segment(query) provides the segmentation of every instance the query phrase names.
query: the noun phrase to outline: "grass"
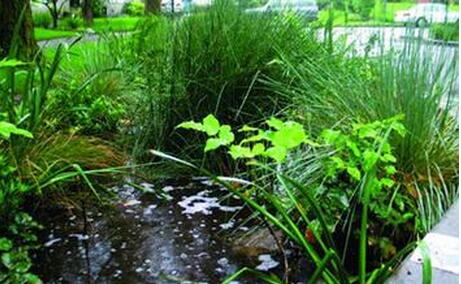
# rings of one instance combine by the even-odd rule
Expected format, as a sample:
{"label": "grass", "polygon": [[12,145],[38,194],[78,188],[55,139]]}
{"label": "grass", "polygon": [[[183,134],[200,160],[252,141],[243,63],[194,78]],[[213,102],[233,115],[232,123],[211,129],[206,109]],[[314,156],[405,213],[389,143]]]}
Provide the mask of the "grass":
{"label": "grass", "polygon": [[35,28],[34,31],[35,35],[35,39],[38,41],[54,39],[60,38],[64,38],[73,37],[77,35],[77,33],[73,31],[60,30],[56,30],[41,28]]}
{"label": "grass", "polygon": [[[197,137],[175,130],[175,126],[183,121],[196,119],[210,113],[215,113],[224,123],[233,122],[240,124],[257,120],[283,109],[284,105],[271,91],[262,89],[256,78],[264,74],[276,74],[283,75],[272,62],[277,58],[279,48],[291,54],[297,54],[300,50],[313,56],[326,56],[327,52],[321,46],[310,34],[305,32],[303,24],[295,18],[273,18],[262,15],[252,15],[239,11],[237,7],[224,1],[222,5],[215,6],[205,13],[198,13],[186,18],[172,22],[165,18],[152,18],[143,24],[134,38],[123,50],[130,53],[120,57],[137,59],[128,64],[129,69],[135,67],[137,71],[136,75],[144,90],[131,121],[147,130],[136,136],[135,149],[144,154],[152,147],[169,151],[178,151],[186,155],[193,155],[192,159],[202,159],[203,155],[198,150]],[[226,161],[216,162],[222,171],[231,171],[233,166]],[[265,30],[256,34],[255,30]]]}
{"label": "grass", "polygon": [[106,32],[108,31],[121,32],[134,30],[137,24],[142,17],[116,17],[112,18],[98,18],[94,19],[94,22],[91,28],[98,33]]}
{"label": "grass", "polygon": [[[123,32],[130,31],[134,30],[141,17],[119,17],[115,18],[95,18],[93,26],[91,27],[96,33],[115,32]],[[35,32],[35,37],[37,41],[48,40],[52,39],[74,37],[78,35],[78,32],[84,31],[86,29],[82,27],[75,30],[69,30],[62,27],[58,29],[52,29],[36,27],[34,30]]]}

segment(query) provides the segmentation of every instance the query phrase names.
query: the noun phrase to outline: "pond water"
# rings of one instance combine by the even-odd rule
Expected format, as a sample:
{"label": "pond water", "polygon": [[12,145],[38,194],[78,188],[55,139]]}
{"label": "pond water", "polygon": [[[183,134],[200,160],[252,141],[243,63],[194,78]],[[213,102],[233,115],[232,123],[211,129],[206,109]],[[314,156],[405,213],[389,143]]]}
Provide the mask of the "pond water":
{"label": "pond water", "polygon": [[[278,269],[280,261],[276,257],[269,254],[261,254],[249,259],[236,253],[231,242],[226,239],[226,231],[235,230],[246,231],[246,227],[235,228],[235,223],[239,221],[238,216],[233,219],[229,218],[243,211],[241,201],[234,198],[220,199],[226,192],[204,180],[196,180],[183,185],[161,186],[162,198],[157,194],[147,194],[131,186],[125,185],[111,189],[119,196],[112,209],[87,208],[77,216],[69,214],[58,214],[45,225],[49,229],[43,237],[43,248],[38,251],[35,257],[35,270],[45,283],[217,283],[239,268],[248,265],[263,270]],[[148,191],[159,192],[153,185],[145,183],[140,185]]]}

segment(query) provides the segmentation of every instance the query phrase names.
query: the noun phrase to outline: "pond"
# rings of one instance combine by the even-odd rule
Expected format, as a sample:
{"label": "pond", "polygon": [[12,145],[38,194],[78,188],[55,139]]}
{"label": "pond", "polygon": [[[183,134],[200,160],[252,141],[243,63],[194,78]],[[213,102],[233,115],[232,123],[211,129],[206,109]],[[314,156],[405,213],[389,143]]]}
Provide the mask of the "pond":
{"label": "pond", "polygon": [[140,183],[147,193],[128,185],[111,188],[118,196],[111,209],[94,208],[81,210],[79,216],[68,214],[58,214],[50,220],[46,227],[51,229],[43,236],[43,248],[36,253],[35,269],[45,283],[217,283],[241,267],[248,265],[264,271],[281,268],[280,262],[275,255],[263,253],[250,257],[239,252],[228,238],[230,232],[237,233],[247,231],[247,227],[234,225],[242,220],[239,216],[246,211],[238,199],[231,197],[223,199],[227,192],[203,179],[197,179],[181,185],[177,184],[163,186],[160,191],[150,184]]}

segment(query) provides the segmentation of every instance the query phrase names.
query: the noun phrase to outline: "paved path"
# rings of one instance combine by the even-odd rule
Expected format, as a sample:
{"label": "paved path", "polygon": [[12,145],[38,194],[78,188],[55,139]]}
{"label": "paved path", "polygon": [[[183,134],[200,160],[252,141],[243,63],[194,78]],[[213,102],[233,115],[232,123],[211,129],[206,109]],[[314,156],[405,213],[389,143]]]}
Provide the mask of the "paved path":
{"label": "paved path", "polygon": [[[46,40],[39,41],[38,44],[41,47],[55,47],[59,45],[60,44],[70,44],[76,40],[80,36],[75,36],[73,37],[61,38]],[[93,42],[103,38],[105,36],[100,34],[94,33],[86,33],[84,34],[83,34],[81,39],[78,43],[85,42]],[[132,32],[115,32],[114,35],[119,36],[127,35],[131,33]]]}
{"label": "paved path", "polygon": [[[430,252],[432,268],[432,283],[437,284],[459,284],[459,202],[457,201],[447,213],[442,220],[430,233],[426,235],[423,241],[428,245]],[[397,272],[388,280],[388,284],[422,283],[422,258],[420,250],[418,248],[401,266]]]}

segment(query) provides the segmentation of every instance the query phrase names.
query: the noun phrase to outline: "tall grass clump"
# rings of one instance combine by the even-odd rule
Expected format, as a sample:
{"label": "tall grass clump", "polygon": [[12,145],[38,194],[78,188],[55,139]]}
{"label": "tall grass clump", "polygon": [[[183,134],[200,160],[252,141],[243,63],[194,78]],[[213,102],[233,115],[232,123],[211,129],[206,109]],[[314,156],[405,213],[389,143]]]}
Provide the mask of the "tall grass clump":
{"label": "tall grass clump", "polygon": [[66,182],[82,184],[82,180],[87,186],[89,180],[82,177],[85,171],[118,166],[123,163],[124,157],[116,148],[102,140],[80,135],[76,135],[70,124],[62,124],[56,123],[75,105],[67,105],[63,104],[58,108],[52,108],[55,92],[55,79],[63,59],[69,51],[64,45],[59,45],[50,61],[45,57],[40,57],[30,62],[24,62],[8,58],[0,61],[0,107],[2,111],[2,120],[28,131],[34,138],[19,136],[13,136],[9,138],[9,143],[1,147],[5,152],[9,162],[17,169],[17,175],[20,180],[31,185],[32,191],[37,197],[44,193],[44,189],[48,189],[58,183],[61,192],[65,192]]}
{"label": "tall grass clump", "polygon": [[[458,59],[455,53],[450,53],[450,49],[425,46],[418,42],[407,42],[401,49],[383,53],[376,57],[368,58],[357,65],[344,63],[344,65],[330,64],[329,59],[325,62],[317,61],[307,57],[297,62],[285,58],[280,62],[291,76],[293,84],[289,85],[276,79],[266,81],[268,86],[278,89],[280,93],[297,101],[295,109],[304,119],[304,123],[315,132],[326,127],[341,127],[354,120],[369,122],[400,114],[404,116],[403,124],[409,133],[403,137],[392,137],[390,141],[398,162],[396,166],[400,174],[399,180],[405,188],[407,195],[416,202],[424,202],[419,199],[428,200],[425,191],[430,189],[432,195],[438,193],[440,198],[456,195],[458,171],[458,145],[456,112],[457,102]],[[440,216],[453,198],[443,201],[444,206],[430,206],[435,214]],[[428,222],[417,221],[418,225]],[[434,193],[435,188],[439,189]]]}
{"label": "tall grass clump", "polygon": [[112,56],[108,45],[101,41],[96,44],[85,44],[81,46],[76,46],[65,56],[57,74],[56,87],[50,105],[50,110],[61,115],[57,122],[62,126],[71,125],[79,134],[88,135],[93,135],[106,138],[114,135],[125,113],[124,107],[129,96],[125,94],[130,90],[130,84],[122,73],[118,65],[117,58]]}
{"label": "tall grass clump", "polygon": [[215,114],[220,120],[239,125],[247,122],[260,120],[268,115],[281,112],[291,101],[262,86],[257,79],[264,74],[271,75],[282,80],[286,74],[273,62],[281,51],[295,59],[300,54],[313,57],[323,57],[327,53],[295,15],[272,16],[246,13],[230,1],[217,1],[210,9],[200,11],[179,20],[169,20],[162,18],[153,18],[144,23],[137,32],[132,48],[131,56],[141,63],[139,75],[146,91],[136,108],[135,126],[139,127],[135,144],[139,154],[145,154],[146,149],[155,148],[178,153],[194,159],[201,159],[203,155],[197,148],[196,137],[183,131],[175,131],[174,127],[182,121],[200,118],[209,113]]}

